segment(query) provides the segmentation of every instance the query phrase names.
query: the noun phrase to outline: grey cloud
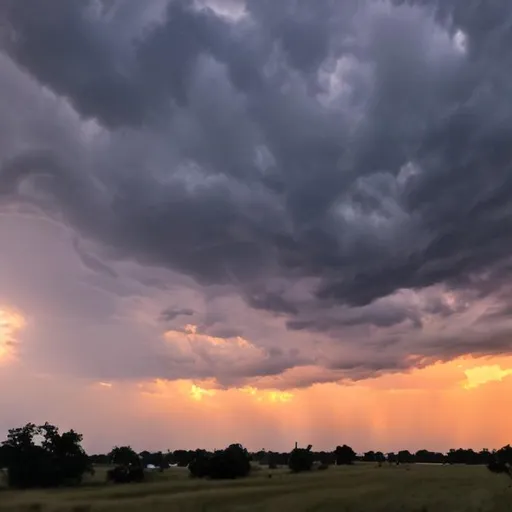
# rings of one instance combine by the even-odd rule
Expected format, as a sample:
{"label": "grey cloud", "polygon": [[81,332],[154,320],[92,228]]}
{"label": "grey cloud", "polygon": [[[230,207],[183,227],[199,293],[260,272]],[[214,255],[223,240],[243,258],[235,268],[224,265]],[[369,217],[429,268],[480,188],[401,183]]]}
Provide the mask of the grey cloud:
{"label": "grey cloud", "polygon": [[112,278],[116,278],[118,275],[114,270],[92,254],[86,251],[81,245],[79,239],[75,238],[73,245],[76,252],[85,266],[95,272],[101,273]]}
{"label": "grey cloud", "polygon": [[173,320],[179,316],[190,316],[194,315],[194,310],[187,308],[168,308],[161,312],[160,318],[164,321],[169,322]]}
{"label": "grey cloud", "polygon": [[[68,97],[87,116],[97,117],[100,107],[103,120],[111,125],[119,125],[128,122],[142,122],[144,113],[145,101],[138,88],[136,81],[130,81],[132,62],[118,52],[102,21],[101,16],[106,17],[109,12],[94,12],[94,2],[75,0],[59,0],[50,4],[38,3],[29,9],[23,8],[19,2],[9,0],[1,4],[0,15],[4,22],[4,48],[18,62],[59,94]],[[95,69],[93,74],[84,71],[88,69]]]}
{"label": "grey cloud", "polygon": [[466,339],[458,338],[441,338],[430,344],[426,349],[426,357],[431,361],[446,361],[458,356],[469,353],[477,357],[492,355],[509,354],[512,349],[512,343],[510,339],[510,327],[505,330],[497,330],[491,334],[487,332],[466,332]]}
{"label": "grey cloud", "polygon": [[[203,54],[216,54],[221,59],[232,59],[234,64],[242,66],[241,55],[237,57],[229,47],[230,25],[218,17],[209,9],[196,10],[192,3],[184,0],[168,0],[165,21],[162,25],[154,20],[141,30],[134,31],[133,21],[151,7],[128,1],[113,3],[110,8],[98,9],[95,1],[59,0],[49,5],[39,4],[30,9],[22,9],[19,2],[9,0],[3,3],[0,13],[7,28],[4,32],[4,49],[22,66],[59,94],[68,97],[83,115],[98,118],[108,126],[140,125],[157,121],[163,112],[172,114],[171,102],[184,107],[188,102],[188,90],[196,61]],[[249,84],[242,70],[232,69],[237,84]],[[116,38],[125,42],[125,46],[120,46]],[[245,68],[249,74],[253,74],[250,68]]]}
{"label": "grey cloud", "polygon": [[339,329],[345,327],[368,325],[383,328],[389,328],[405,322],[416,328],[422,328],[421,313],[421,309],[409,308],[405,305],[381,304],[375,304],[359,308],[354,308],[347,310],[336,309],[332,311],[314,311],[308,315],[313,318],[307,319],[305,314],[303,319],[292,319],[287,322],[288,328],[292,330],[314,330],[320,332],[325,332],[332,331],[336,334]]}
{"label": "grey cloud", "polygon": [[[243,333],[242,330],[232,327],[219,325],[215,326],[216,325],[208,327],[204,327],[204,331],[207,335],[215,337],[224,338],[230,338],[243,337]],[[203,324],[198,327],[203,328]]]}
{"label": "grey cloud", "polygon": [[[94,118],[102,134],[80,151],[81,134],[74,142],[33,138],[0,168],[0,200],[5,204],[30,200],[71,224],[80,236],[104,245],[112,258],[165,267],[190,276],[207,289],[226,287],[237,292],[252,309],[276,313],[296,336],[303,330],[360,341],[365,327],[378,330],[382,340],[404,340],[423,331],[425,315],[442,322],[466,314],[465,299],[456,304],[435,296],[416,306],[393,300],[399,290],[413,290],[420,295],[429,287],[441,286],[483,301],[509,280],[512,182],[510,178],[512,111],[509,102],[512,4],[504,0],[495,2],[415,0],[398,2],[343,0],[293,1],[247,0],[246,15],[236,21],[217,16],[213,9],[195,9],[192,2],[170,1],[159,20],[143,25],[135,22],[148,7],[129,8],[130,2],[117,2],[114,11],[94,11],[92,2],[72,1],[22,8],[17,1],[6,0],[0,8],[0,22],[9,29],[1,44],[5,54],[58,96],[65,97],[84,118]],[[369,372],[403,366],[398,350],[409,351],[399,342],[389,344],[385,362],[367,366]],[[197,322],[208,333],[232,334],[242,330],[205,317]],[[314,282],[310,296],[299,298],[285,291],[304,281]],[[445,341],[423,340],[442,355]],[[22,187],[30,182],[39,194],[25,196]],[[479,350],[468,343],[445,353]],[[101,261],[85,259],[84,263],[107,272]],[[187,314],[178,308],[169,312],[168,321]],[[454,40],[458,29],[467,38],[465,47]],[[268,283],[278,278],[283,283],[277,291]]]}
{"label": "grey cloud", "polygon": [[298,311],[296,306],[292,302],[288,301],[279,294],[271,292],[264,292],[262,293],[256,293],[250,294],[247,298],[247,303],[252,307],[256,309],[260,309],[277,313],[292,315],[297,314]]}
{"label": "grey cloud", "polygon": [[494,323],[499,321],[505,319],[512,317],[512,306],[508,304],[500,304],[487,311],[482,315],[478,318],[478,323]]}

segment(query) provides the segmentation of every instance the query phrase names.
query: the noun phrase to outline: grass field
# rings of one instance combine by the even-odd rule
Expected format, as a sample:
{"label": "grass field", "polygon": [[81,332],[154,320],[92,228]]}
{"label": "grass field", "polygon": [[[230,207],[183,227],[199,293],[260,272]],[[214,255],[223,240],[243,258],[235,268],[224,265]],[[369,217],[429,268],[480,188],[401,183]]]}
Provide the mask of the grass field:
{"label": "grass field", "polygon": [[151,475],[151,481],[143,484],[117,485],[104,485],[104,471],[99,470],[93,480],[78,488],[47,491],[0,491],[0,510],[21,511],[72,511],[77,512],[100,511],[147,511],[151,512],[196,511],[276,511],[281,512],[296,511],[419,512],[512,511],[512,490],[506,476],[490,474],[485,467],[457,466],[435,466],[387,467],[377,468],[371,464],[361,464],[351,467],[331,467],[327,471],[293,475],[284,470],[272,471],[272,478],[268,478],[269,470],[263,469],[246,479],[226,482],[204,481],[189,479],[187,469],[172,469],[162,474]]}

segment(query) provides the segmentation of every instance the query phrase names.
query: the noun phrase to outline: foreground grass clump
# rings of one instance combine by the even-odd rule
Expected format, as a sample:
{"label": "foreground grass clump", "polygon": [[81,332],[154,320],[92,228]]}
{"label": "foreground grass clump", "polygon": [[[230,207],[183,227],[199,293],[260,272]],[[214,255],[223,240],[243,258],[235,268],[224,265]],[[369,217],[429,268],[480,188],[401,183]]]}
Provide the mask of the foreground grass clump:
{"label": "foreground grass clump", "polygon": [[120,486],[104,484],[106,469],[96,468],[96,475],[79,487],[71,489],[21,491],[5,490],[0,491],[0,511],[76,512],[175,511],[185,512],[204,511],[292,511],[389,512],[503,512],[512,510],[512,488],[508,488],[510,479],[503,475],[494,475],[484,466],[434,466],[422,465],[377,467],[373,464],[356,464],[344,467],[330,467],[328,471],[314,471],[292,475],[288,468],[272,471],[272,478],[268,478],[269,470],[256,471],[245,479],[222,481],[191,479],[186,468],[174,468],[163,473],[152,473],[146,483]]}

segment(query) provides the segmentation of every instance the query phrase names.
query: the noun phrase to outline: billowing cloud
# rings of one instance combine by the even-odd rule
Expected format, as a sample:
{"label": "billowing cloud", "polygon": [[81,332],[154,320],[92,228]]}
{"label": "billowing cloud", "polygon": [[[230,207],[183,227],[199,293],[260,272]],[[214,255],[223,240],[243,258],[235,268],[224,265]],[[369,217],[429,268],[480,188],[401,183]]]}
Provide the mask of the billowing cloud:
{"label": "billowing cloud", "polygon": [[99,382],[136,379],[213,379],[218,386],[291,388],[320,382],[358,380],[461,357],[510,353],[511,239],[510,181],[512,110],[509,99],[512,77],[509,72],[512,5],[508,2],[328,0],[284,0],[210,1],[160,0],[153,2],[63,0],[22,8],[17,0],[5,0],[0,7],[0,109],[0,209],[1,264],[13,271],[0,276],[2,298],[32,316],[31,328],[24,335],[19,354],[34,367],[89,377]]}

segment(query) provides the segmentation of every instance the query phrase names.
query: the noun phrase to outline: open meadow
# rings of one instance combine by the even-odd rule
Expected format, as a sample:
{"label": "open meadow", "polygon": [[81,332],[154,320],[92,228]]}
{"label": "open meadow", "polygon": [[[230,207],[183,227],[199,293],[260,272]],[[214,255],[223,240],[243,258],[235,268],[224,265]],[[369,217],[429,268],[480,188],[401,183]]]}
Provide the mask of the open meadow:
{"label": "open meadow", "polygon": [[78,488],[41,491],[21,491],[1,490],[0,495],[0,511],[68,511],[78,512],[99,511],[111,512],[146,511],[154,512],[191,511],[253,511],[257,512],[276,511],[346,511],[357,512],[386,511],[423,512],[512,511],[512,489],[506,476],[491,474],[484,466],[431,466],[427,465],[376,467],[372,464],[358,464],[351,467],[331,467],[326,471],[316,471],[305,474],[290,474],[287,470],[281,469],[270,472],[266,469],[255,471],[249,478],[226,482],[190,479],[186,469],[173,468],[162,474],[156,473],[149,476],[150,481],[141,484],[109,485],[104,483],[105,469],[98,470],[94,478]]}

